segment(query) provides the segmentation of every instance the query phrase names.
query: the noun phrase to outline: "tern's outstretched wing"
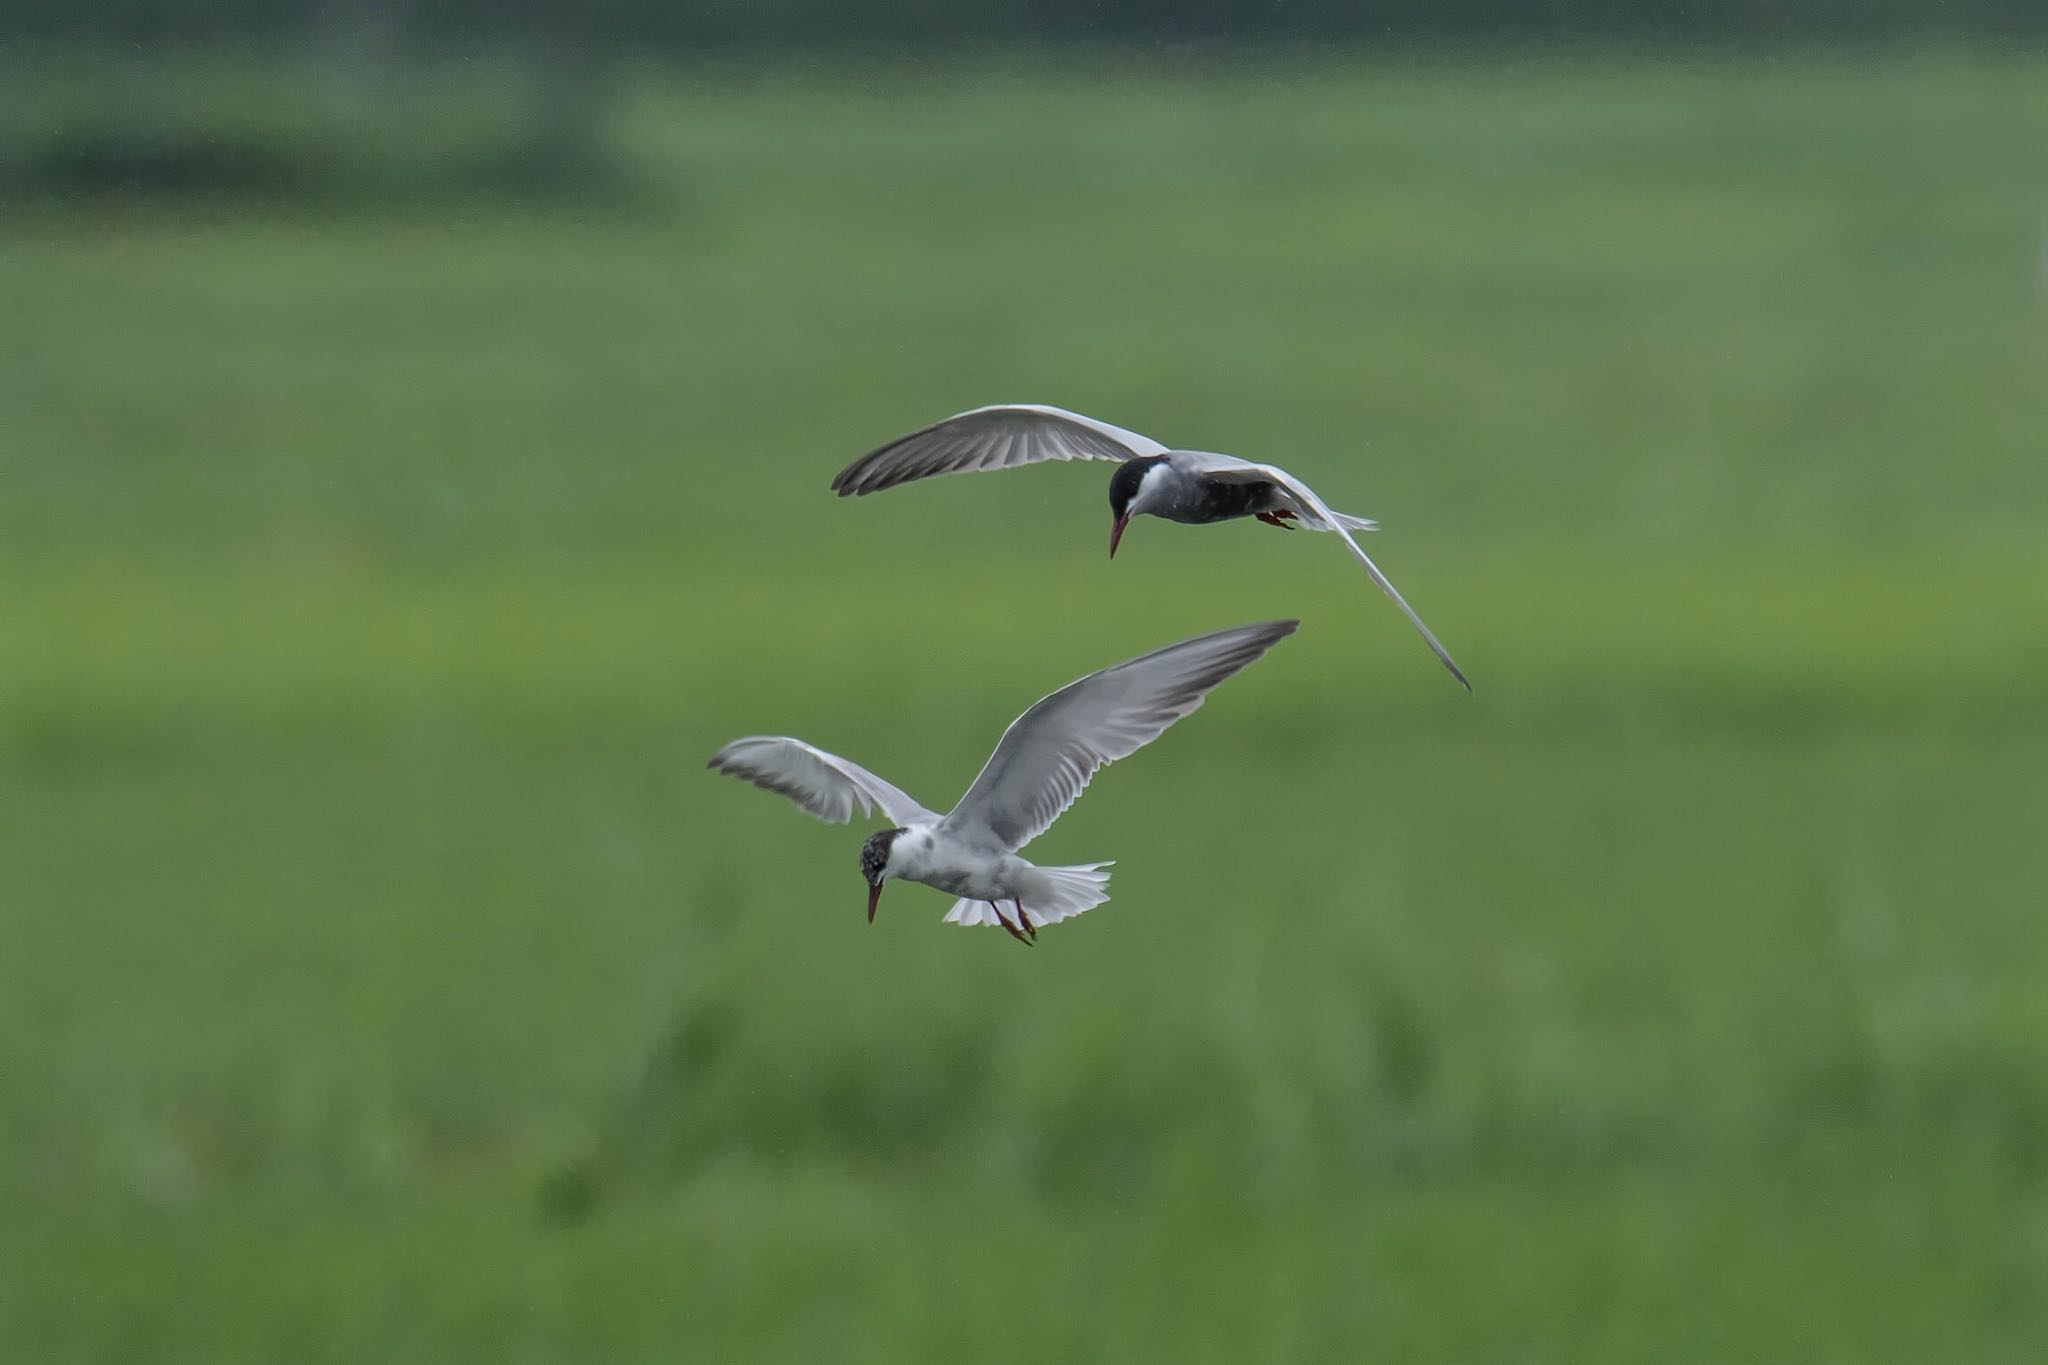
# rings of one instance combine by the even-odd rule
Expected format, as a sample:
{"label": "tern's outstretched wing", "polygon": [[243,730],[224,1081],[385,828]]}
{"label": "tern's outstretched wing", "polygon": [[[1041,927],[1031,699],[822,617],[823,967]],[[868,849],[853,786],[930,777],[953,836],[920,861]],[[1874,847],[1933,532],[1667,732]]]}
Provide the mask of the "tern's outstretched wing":
{"label": "tern's outstretched wing", "polygon": [[1274,484],[1300,504],[1302,514],[1319,519],[1337,533],[1374,582],[1390,598],[1419,633],[1452,676],[1470,691],[1470,683],[1435,635],[1353,538],[1348,527],[1359,519],[1339,517],[1306,485],[1294,476],[1272,465],[1251,463],[1233,464],[1224,457],[1216,457],[1216,462],[1201,469],[1202,477],[1228,481],[1264,480]]}
{"label": "tern's outstretched wing", "polygon": [[915,480],[946,474],[1008,468],[1051,460],[1123,460],[1163,454],[1167,448],[1149,438],[1054,406],[1010,403],[966,411],[895,440],[852,462],[835,477],[831,486],[841,496],[863,495]]}
{"label": "tern's outstretched wing", "polygon": [[709,768],[741,778],[767,790],[782,794],[816,817],[830,823],[846,823],[857,806],[864,816],[878,806],[898,827],[939,818],[900,789],[850,761],[790,737],[746,737],[727,744],[706,764]]}
{"label": "tern's outstretched wing", "polygon": [[1231,628],[1187,640],[1084,677],[1041,700],[1010,725],[980,775],[945,821],[945,828],[966,838],[996,843],[1011,851],[1024,847],[1076,800],[1098,769],[1143,747],[1174,723],[1200,707],[1210,689],[1254,661],[1299,626],[1297,621],[1286,620]]}

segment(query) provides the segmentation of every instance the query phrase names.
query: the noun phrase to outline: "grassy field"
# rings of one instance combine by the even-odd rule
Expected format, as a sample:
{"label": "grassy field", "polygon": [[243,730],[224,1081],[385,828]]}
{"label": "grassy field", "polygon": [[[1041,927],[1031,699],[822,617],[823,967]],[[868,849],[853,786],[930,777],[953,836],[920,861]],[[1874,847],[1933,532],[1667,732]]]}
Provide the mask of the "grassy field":
{"label": "grassy field", "polygon": [[[609,216],[19,218],[0,240],[0,1351],[7,1360],[878,1360],[2033,1361],[2048,1333],[2048,283],[2041,274],[2048,69],[1934,58],[1847,63],[1409,66],[786,72],[637,87],[619,134],[658,202]],[[1113,903],[1021,950],[1004,935],[939,926],[940,894],[899,887],[864,925],[859,839],[701,768],[735,734],[799,733],[949,803],[1023,704],[1079,673],[1196,631],[1281,614],[1304,629],[1156,746],[1106,774],[1033,855],[1119,859]],[[1373,548],[1475,679],[1464,696],[1326,538],[1140,523],[1110,566],[1102,469],[1057,467],[837,501],[830,473],[876,440],[964,406],[1020,398],[1065,403],[1173,441],[1270,457],[1386,527]]]}

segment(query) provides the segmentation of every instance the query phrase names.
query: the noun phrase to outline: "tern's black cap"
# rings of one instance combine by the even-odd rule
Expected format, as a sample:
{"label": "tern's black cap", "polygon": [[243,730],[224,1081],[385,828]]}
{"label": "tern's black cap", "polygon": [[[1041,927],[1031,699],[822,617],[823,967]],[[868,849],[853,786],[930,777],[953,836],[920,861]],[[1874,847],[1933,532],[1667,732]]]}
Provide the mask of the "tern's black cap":
{"label": "tern's black cap", "polygon": [[1121,464],[1112,475],[1109,487],[1109,504],[1114,516],[1123,517],[1131,501],[1135,497],[1147,471],[1165,460],[1164,455],[1130,459]]}

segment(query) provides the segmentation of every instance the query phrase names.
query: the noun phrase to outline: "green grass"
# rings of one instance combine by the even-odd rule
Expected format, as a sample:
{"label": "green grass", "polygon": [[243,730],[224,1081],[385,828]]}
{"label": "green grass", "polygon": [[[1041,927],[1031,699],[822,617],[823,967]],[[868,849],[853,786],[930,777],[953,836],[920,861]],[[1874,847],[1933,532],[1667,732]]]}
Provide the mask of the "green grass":
{"label": "green grass", "polygon": [[[2048,1329],[2048,574],[2041,65],[1933,60],[1781,64],[1247,68],[790,72],[637,86],[619,136],[670,211],[572,219],[29,219],[0,240],[0,1354],[15,1360],[843,1359],[2033,1360]],[[1304,629],[1158,745],[1105,775],[1033,854],[1119,860],[1113,904],[1022,949],[937,924],[945,897],[901,886],[862,924],[858,840],[700,767],[732,735],[800,733],[946,803],[1024,703],[1079,673],[1201,629],[1287,613]],[[1145,523],[1109,566],[1101,469],[1050,468],[839,502],[825,482],[875,440],[965,405],[1054,400],[1175,440],[1272,457],[1386,526],[1374,549],[1475,679],[1466,698],[1326,539]]]}

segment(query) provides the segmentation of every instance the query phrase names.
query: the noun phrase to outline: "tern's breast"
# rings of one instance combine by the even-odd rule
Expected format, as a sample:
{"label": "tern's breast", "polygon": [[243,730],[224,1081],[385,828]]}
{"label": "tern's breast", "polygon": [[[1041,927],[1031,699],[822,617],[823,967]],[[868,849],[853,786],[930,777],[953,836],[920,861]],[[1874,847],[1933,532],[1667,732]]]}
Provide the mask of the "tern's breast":
{"label": "tern's breast", "polygon": [[922,883],[958,896],[986,898],[1007,893],[1008,879],[1003,875],[1006,864],[1017,860],[936,833],[919,831],[899,839],[891,871],[905,879]]}

